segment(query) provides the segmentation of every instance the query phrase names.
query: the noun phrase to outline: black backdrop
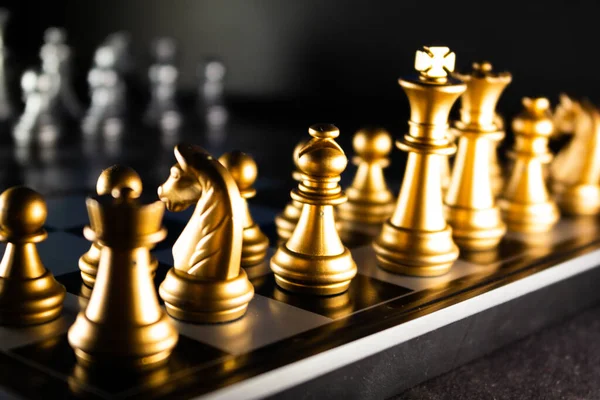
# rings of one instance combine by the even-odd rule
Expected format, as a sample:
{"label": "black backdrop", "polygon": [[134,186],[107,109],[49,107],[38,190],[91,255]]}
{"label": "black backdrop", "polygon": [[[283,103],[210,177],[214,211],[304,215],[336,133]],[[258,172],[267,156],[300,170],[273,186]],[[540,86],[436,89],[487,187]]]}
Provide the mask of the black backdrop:
{"label": "black backdrop", "polygon": [[499,109],[509,117],[518,110],[521,96],[547,96],[554,102],[561,91],[600,102],[600,77],[597,64],[597,27],[600,4],[593,1],[487,1],[442,2],[407,0],[397,1],[287,0],[64,0],[60,1],[17,1],[5,4],[13,13],[6,40],[18,68],[38,64],[38,52],[44,28],[54,25],[66,27],[75,53],[75,71],[81,94],[85,97],[85,78],[94,49],[110,32],[127,29],[131,34],[142,77],[148,57],[148,45],[151,39],[160,35],[174,36],[180,44],[182,84],[183,89],[192,89],[196,81],[195,70],[198,62],[204,55],[215,55],[223,59],[228,67],[227,90],[230,97],[255,100],[294,99],[315,106],[301,111],[314,113],[307,119],[314,120],[331,115],[335,119],[351,114],[366,123],[395,120],[406,114],[406,101],[396,81],[399,76],[412,71],[414,52],[423,44],[444,44],[456,51],[458,68],[464,70],[471,62],[484,59],[491,61],[496,67],[513,73],[515,79],[502,98]]}

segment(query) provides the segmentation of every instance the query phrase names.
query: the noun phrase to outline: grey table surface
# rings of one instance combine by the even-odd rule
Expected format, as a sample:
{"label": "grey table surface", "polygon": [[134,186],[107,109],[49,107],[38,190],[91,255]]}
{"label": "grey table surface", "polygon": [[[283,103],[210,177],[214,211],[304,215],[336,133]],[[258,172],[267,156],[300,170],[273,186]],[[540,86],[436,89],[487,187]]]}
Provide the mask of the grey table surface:
{"label": "grey table surface", "polygon": [[556,324],[472,362],[423,383],[393,398],[393,400],[403,400],[424,399],[431,400],[454,399],[557,399],[566,400],[600,399],[600,304]]}

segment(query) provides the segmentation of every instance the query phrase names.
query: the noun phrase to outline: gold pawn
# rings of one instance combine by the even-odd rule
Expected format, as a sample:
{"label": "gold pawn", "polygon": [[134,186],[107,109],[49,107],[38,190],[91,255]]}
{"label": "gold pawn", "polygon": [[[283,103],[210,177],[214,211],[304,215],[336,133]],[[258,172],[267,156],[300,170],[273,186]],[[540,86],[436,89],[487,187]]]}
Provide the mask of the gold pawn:
{"label": "gold pawn", "polygon": [[383,223],[390,217],[394,209],[395,200],[385,181],[383,169],[389,165],[389,156],[392,146],[391,135],[385,130],[381,128],[366,128],[358,131],[353,138],[353,145],[356,155],[353,159],[353,163],[358,166],[356,174],[351,186],[346,190],[348,201],[339,205],[336,209],[337,213],[336,217],[339,234],[344,244],[348,246],[356,246],[369,243],[379,234]]}
{"label": "gold pawn", "polygon": [[338,128],[329,124],[319,124],[309,127],[309,133],[313,138],[299,152],[298,163],[302,180],[297,189],[292,190],[291,197],[303,204],[300,218],[289,240],[278,248],[271,260],[271,268],[275,275],[276,283],[285,290],[293,292],[321,295],[334,295],[346,291],[357,272],[357,268],[350,252],[342,243],[336,228],[334,212],[334,206],[342,203],[348,199],[339,186],[340,175],[346,167],[347,159],[342,149],[334,140],[339,134]]}
{"label": "gold pawn", "polygon": [[[275,222],[280,245],[290,238],[300,217],[302,205],[299,201],[292,199],[286,206],[282,213],[278,214],[275,219]],[[293,153],[293,159],[295,170],[292,174],[293,180],[299,183],[301,182],[301,173],[297,164],[299,152],[305,146],[307,142],[306,140],[302,140],[295,146]]]}
{"label": "gold pawn", "polygon": [[511,75],[507,73],[493,73],[491,63],[473,63],[473,73],[468,75],[454,74],[457,78],[467,83],[467,89],[461,97],[460,120],[453,123],[459,138],[458,148],[451,183],[445,198],[446,219],[452,228],[454,240],[461,250],[476,251],[492,249],[498,244],[506,232],[506,226],[502,221],[500,211],[496,204],[491,184],[490,157],[490,149],[495,149],[494,142],[499,141],[505,134],[495,123],[495,107],[502,93],[511,80]]}
{"label": "gold pawn", "polygon": [[[96,190],[98,196],[109,195],[115,190],[120,191],[126,188],[130,189],[127,192],[131,198],[139,198],[142,192],[142,184],[141,179],[135,170],[125,166],[115,165],[103,170],[97,181]],[[93,288],[96,278],[101,251],[101,246],[98,242],[93,242],[90,248],[79,260],[79,266],[84,285],[89,288]],[[158,266],[158,261],[153,255],[150,266],[150,272],[153,277]],[[89,290],[82,288],[81,295],[86,298],[89,298]]]}
{"label": "gold pawn", "polygon": [[159,304],[152,278],[148,272],[150,261],[150,248],[166,237],[166,231],[161,225],[165,205],[158,201],[143,206],[133,199],[128,188],[112,190],[111,196],[102,196],[86,199],[90,223],[84,230],[85,237],[91,241],[98,241],[102,246],[95,286],[86,309],[80,312],[68,333],[68,340],[75,353],[78,363],[86,367],[106,368],[111,367],[133,370],[143,370],[164,364],[178,341],[178,333]]}
{"label": "gold pawn", "polygon": [[249,210],[247,199],[254,197],[256,194],[256,190],[253,185],[257,177],[257,165],[251,156],[239,151],[234,151],[223,155],[219,158],[219,162],[227,168],[237,185],[241,195],[244,210],[243,237],[242,243],[241,268],[249,268],[261,264],[265,259],[269,244],[269,240],[254,221]]}
{"label": "gold pawn", "polygon": [[7,242],[6,248],[0,264],[0,325],[29,325],[45,323],[58,318],[62,310],[66,291],[64,287],[56,281],[51,272],[46,269],[40,259],[35,244],[47,239],[47,233],[43,228],[47,215],[47,207],[42,195],[26,187],[18,186],[6,190],[0,196],[0,241]]}
{"label": "gold pawn", "polygon": [[543,164],[550,162],[551,154],[548,149],[548,140],[553,132],[553,124],[549,110],[549,101],[545,98],[523,98],[524,111],[513,120],[512,126],[515,136],[515,150],[509,155],[515,160],[511,175],[504,192],[498,201],[509,230],[525,233],[547,232],[559,219],[559,212],[556,205],[549,195],[543,175]]}
{"label": "gold pawn", "polygon": [[426,47],[421,51],[416,52],[415,69],[420,72],[419,76],[406,79],[400,78],[399,82],[409,99],[411,111],[408,134],[396,142],[398,148],[409,152],[406,170],[395,210],[391,218],[383,226],[382,232],[373,243],[378,261],[381,267],[391,272],[420,276],[434,276],[446,274],[459,255],[459,251],[452,238],[452,230],[446,222],[443,211],[441,179],[440,171],[444,157],[456,152],[456,147],[448,134],[448,115],[454,103],[467,87],[463,82],[447,75],[454,69],[455,55],[446,47]]}

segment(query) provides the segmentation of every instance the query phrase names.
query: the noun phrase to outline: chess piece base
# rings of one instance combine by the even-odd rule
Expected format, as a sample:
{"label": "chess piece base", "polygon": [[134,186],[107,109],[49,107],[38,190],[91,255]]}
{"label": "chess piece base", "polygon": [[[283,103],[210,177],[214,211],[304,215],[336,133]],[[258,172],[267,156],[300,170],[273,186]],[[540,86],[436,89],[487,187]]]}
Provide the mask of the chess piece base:
{"label": "chess piece base", "polygon": [[250,268],[262,263],[266,256],[269,244],[269,240],[261,231],[258,225],[255,224],[243,230],[243,242],[241,258],[241,268]]}
{"label": "chess piece base", "polygon": [[600,213],[600,187],[596,185],[576,185],[566,188],[562,188],[556,195],[556,201],[561,211],[566,214],[575,216],[582,215],[594,215]]}
{"label": "chess piece base", "polygon": [[32,279],[22,279],[0,278],[0,324],[5,325],[15,325],[19,326],[41,324],[54,320],[60,316],[63,306],[63,301],[66,294],[66,290],[64,286],[58,283],[50,272],[46,271],[43,275]]}
{"label": "chess piece base", "polygon": [[111,328],[89,320],[84,313],[80,313],[68,333],[69,342],[73,348],[79,364],[84,366],[103,367],[116,366],[127,369],[145,369],[159,366],[167,360],[178,340],[178,335],[165,313],[157,322],[147,325],[128,327],[123,330]]}
{"label": "chess piece base", "polygon": [[393,273],[416,276],[439,276],[448,272],[459,254],[459,250],[452,238],[452,230],[449,225],[442,231],[420,231],[412,229],[406,229],[392,225],[390,222],[385,222],[381,234],[373,244],[378,262],[383,269]]}
{"label": "chess piece base", "polygon": [[301,254],[290,250],[284,245],[279,248],[271,260],[271,268],[275,275],[276,282],[282,289],[297,293],[302,293],[323,296],[328,296],[342,293],[347,290],[352,279],[356,276],[357,268],[349,250],[345,248],[342,254],[321,256]]}
{"label": "chess piece base", "polygon": [[502,222],[499,208],[479,209],[467,209],[453,206],[445,205],[446,217],[447,222],[452,228],[452,235],[455,243],[461,250],[472,251],[483,251],[492,249],[497,246],[506,232],[506,225]]}
{"label": "chess piece base", "polygon": [[254,294],[254,289],[248,278],[246,272],[242,269],[237,277],[227,280],[206,280],[192,279],[179,273],[172,267],[159,289],[160,297],[164,300],[167,313],[172,317],[183,321],[197,323],[207,323],[228,322],[242,317],[246,312],[248,305]]}
{"label": "chess piece base", "polygon": [[550,202],[531,204],[514,203],[504,199],[499,199],[498,204],[504,215],[504,219],[509,230],[524,233],[536,233],[547,232],[558,220],[560,216],[558,208],[554,202]]}

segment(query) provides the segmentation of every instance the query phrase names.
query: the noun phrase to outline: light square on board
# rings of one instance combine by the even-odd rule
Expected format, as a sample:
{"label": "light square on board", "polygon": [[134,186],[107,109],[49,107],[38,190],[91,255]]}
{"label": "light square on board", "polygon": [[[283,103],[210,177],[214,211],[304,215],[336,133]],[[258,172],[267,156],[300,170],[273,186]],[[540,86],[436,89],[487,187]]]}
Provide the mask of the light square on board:
{"label": "light square on board", "polygon": [[323,316],[288,305],[256,294],[248,306],[246,314],[238,320],[223,324],[190,324],[175,320],[174,323],[180,333],[195,340],[206,343],[223,351],[236,355],[247,353],[256,349],[328,323],[332,320]]}

